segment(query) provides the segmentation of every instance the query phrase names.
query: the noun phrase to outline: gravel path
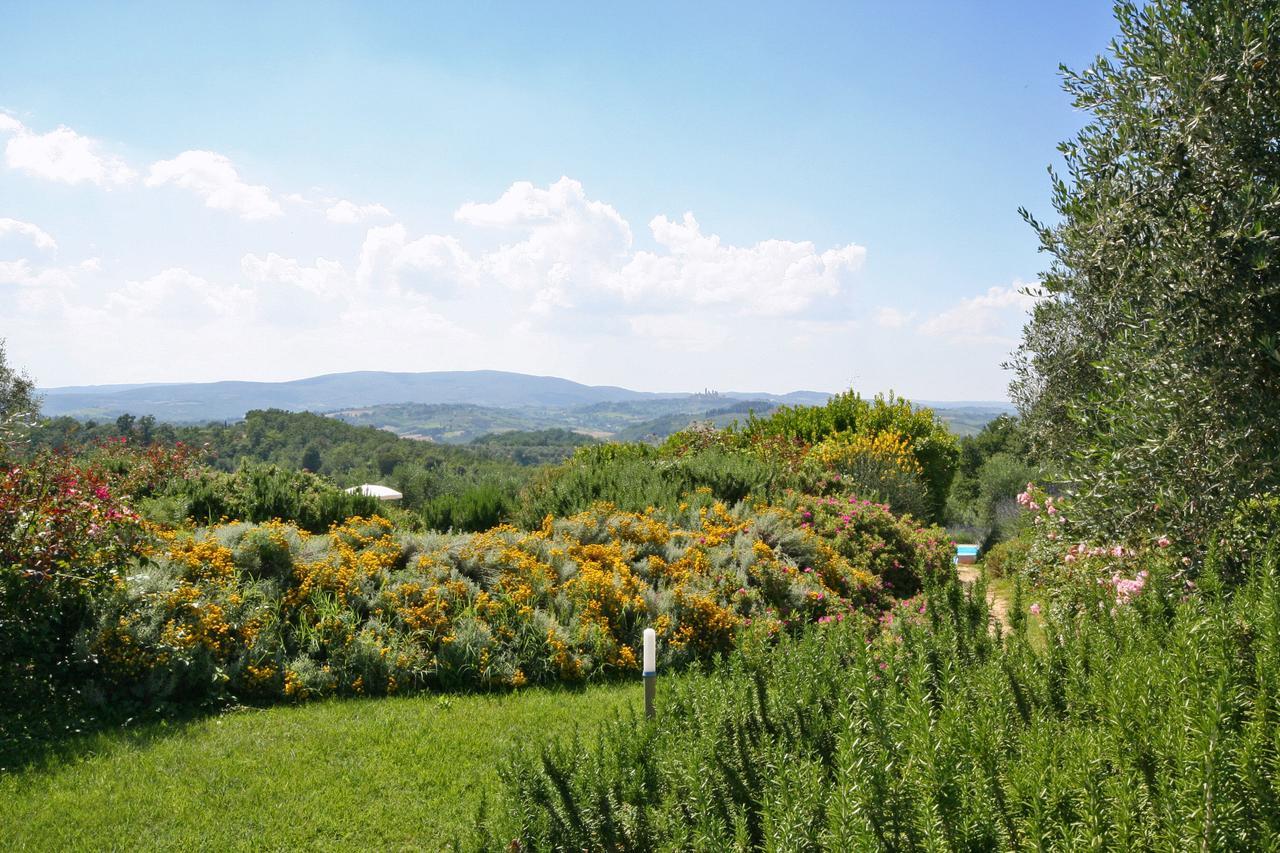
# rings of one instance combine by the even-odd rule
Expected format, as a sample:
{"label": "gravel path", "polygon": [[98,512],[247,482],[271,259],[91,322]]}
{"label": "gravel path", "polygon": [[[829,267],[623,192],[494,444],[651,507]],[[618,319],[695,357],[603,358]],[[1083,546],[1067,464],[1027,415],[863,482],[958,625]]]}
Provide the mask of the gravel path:
{"label": "gravel path", "polygon": [[[988,586],[987,593],[987,599],[990,612],[990,616],[993,620],[998,619],[1002,630],[1002,635],[1007,635],[1011,630],[1008,617],[1009,603],[1005,597],[996,595],[993,589]],[[957,565],[957,572],[960,580],[967,585],[970,585],[980,577],[977,567],[973,565]]]}

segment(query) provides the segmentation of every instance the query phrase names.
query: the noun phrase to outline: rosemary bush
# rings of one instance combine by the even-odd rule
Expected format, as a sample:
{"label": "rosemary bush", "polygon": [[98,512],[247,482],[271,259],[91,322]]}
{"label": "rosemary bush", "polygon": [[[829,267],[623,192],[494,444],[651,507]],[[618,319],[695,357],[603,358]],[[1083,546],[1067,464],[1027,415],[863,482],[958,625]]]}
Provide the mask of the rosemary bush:
{"label": "rosemary bush", "polygon": [[512,808],[480,824],[477,846],[516,849],[700,850],[1133,849],[1273,849],[1280,840],[1280,801],[1277,789],[1277,674],[1280,670],[1280,572],[1274,547],[1233,593],[1188,594],[1171,571],[1155,574],[1139,595],[1124,600],[1095,583],[1046,623],[1047,648],[1033,648],[1020,627],[1004,641],[990,630],[982,585],[965,594],[954,580],[934,586],[877,626],[866,619],[827,623],[773,647],[745,643],[717,673],[675,678],[663,687],[657,721],[618,719],[592,740],[563,743],[515,758],[504,771]]}

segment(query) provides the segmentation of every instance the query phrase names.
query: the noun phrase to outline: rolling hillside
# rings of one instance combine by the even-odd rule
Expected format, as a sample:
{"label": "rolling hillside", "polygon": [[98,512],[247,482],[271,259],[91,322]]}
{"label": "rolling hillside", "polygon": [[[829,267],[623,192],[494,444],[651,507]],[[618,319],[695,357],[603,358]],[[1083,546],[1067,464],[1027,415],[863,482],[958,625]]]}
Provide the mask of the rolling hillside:
{"label": "rolling hillside", "polygon": [[[496,371],[469,371],[406,373],[364,371],[326,375],[284,382],[221,382],[139,385],[85,386],[40,389],[45,416],[69,415],[84,418],[113,418],[121,414],[151,415],[164,422],[185,423],[241,419],[249,410],[274,408],[283,410],[327,412],[387,404],[408,403],[439,405],[468,405],[498,408],[532,407],[561,409],[598,404],[692,397],[696,394],[641,392],[613,386],[591,386],[560,378]],[[719,396],[735,399],[767,399],[775,403],[808,404],[824,402],[829,394],[799,390],[785,395],[731,392]]]}

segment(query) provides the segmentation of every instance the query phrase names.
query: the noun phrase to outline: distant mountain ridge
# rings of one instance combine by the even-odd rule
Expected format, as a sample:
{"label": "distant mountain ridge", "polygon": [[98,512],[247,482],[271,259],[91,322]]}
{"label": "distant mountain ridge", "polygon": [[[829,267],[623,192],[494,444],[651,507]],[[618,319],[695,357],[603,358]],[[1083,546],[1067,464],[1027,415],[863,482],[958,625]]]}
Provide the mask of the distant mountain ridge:
{"label": "distant mountain ridge", "polygon": [[[43,396],[42,411],[46,416],[68,415],[84,418],[113,418],[121,414],[151,415],[164,422],[179,423],[241,419],[250,409],[276,409],[324,412],[396,403],[467,404],[497,408],[570,408],[597,404],[691,398],[698,394],[644,392],[613,386],[591,386],[561,378],[489,370],[410,373],[369,371],[330,374],[283,382],[226,381],[202,383],[169,383],[70,387],[39,389]],[[752,399],[792,405],[823,404],[831,395],[822,392],[797,391],[783,395],[726,391],[715,396],[729,400]]]}

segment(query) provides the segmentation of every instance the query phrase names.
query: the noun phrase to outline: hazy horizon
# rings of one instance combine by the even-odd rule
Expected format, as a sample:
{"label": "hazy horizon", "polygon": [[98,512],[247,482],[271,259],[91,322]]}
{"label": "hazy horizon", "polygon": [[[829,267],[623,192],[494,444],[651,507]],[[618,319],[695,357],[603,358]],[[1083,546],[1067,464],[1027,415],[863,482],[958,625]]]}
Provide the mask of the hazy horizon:
{"label": "hazy horizon", "polygon": [[277,384],[303,381],[328,376],[364,373],[399,373],[409,375],[438,372],[451,373],[501,373],[525,377],[559,379],[593,387],[613,387],[650,394],[691,395],[708,392],[720,394],[758,394],[778,396],[799,393],[835,394],[854,389],[866,397],[879,393],[892,392],[913,402],[961,404],[993,404],[1012,405],[1007,397],[984,399],[969,398],[961,399],[940,399],[919,397],[893,388],[879,389],[791,387],[787,388],[713,388],[709,386],[698,388],[679,388],[672,386],[645,388],[614,382],[587,383],[565,376],[555,376],[548,374],[534,374],[488,368],[478,368],[469,370],[445,371],[406,371],[363,369],[289,377],[281,379],[247,379],[236,377],[188,382],[184,381],[80,383],[54,386],[38,384],[37,393],[64,392],[70,389],[87,389],[170,386],[175,385],[197,385],[223,383],[250,383]]}

